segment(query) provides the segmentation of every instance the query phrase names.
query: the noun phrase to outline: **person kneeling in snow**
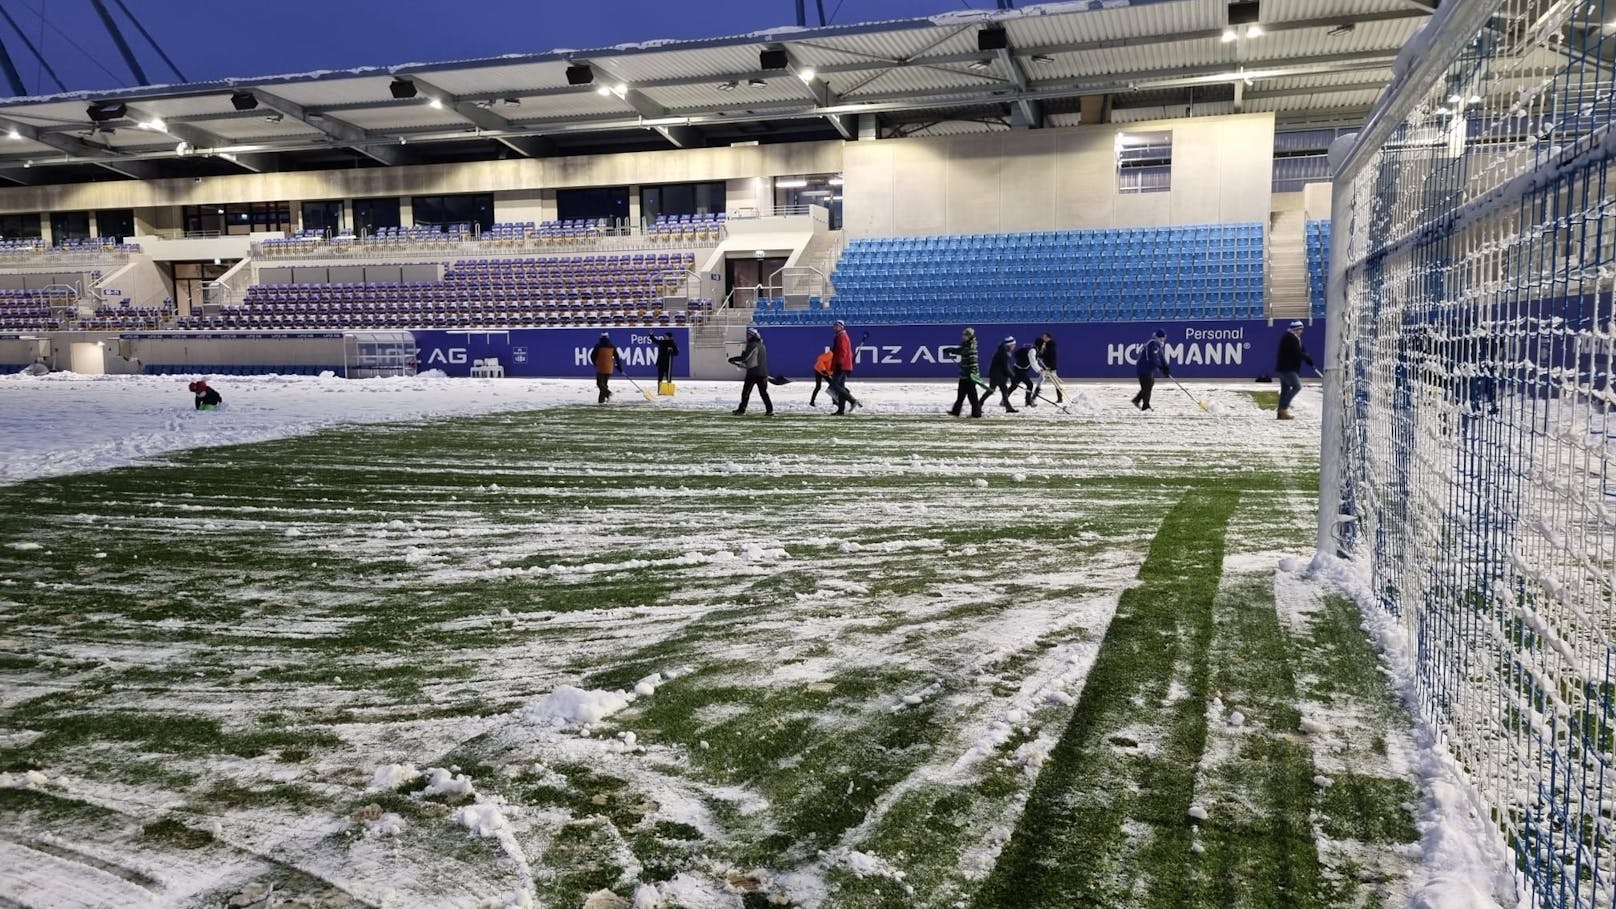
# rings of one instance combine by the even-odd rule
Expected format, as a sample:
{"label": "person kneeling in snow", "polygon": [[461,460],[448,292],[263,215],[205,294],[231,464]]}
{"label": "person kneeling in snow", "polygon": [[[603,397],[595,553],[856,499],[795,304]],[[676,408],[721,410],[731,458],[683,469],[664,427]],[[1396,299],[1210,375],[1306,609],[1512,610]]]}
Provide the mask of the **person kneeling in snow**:
{"label": "person kneeling in snow", "polygon": [[222,401],[220,394],[203,380],[199,380],[190,383],[188,389],[195,395],[195,410],[215,410]]}

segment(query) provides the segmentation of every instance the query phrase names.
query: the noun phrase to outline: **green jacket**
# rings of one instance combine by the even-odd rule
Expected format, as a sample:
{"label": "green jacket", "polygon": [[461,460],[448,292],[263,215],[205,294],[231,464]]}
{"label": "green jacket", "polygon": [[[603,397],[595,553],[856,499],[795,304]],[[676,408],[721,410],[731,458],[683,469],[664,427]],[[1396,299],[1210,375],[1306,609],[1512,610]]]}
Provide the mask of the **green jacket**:
{"label": "green jacket", "polygon": [[979,363],[978,348],[976,338],[972,339],[958,346],[942,348],[944,354],[958,357],[959,374],[961,378],[975,379],[979,374]]}

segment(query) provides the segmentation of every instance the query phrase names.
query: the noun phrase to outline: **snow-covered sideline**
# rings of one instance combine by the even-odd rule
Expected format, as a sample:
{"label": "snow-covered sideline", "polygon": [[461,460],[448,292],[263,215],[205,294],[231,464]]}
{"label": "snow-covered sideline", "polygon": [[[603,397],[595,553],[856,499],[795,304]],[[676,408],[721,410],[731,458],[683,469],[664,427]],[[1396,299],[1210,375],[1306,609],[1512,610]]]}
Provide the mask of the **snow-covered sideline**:
{"label": "snow-covered sideline", "polygon": [[[87,376],[64,372],[35,377],[18,374],[0,375],[0,484],[112,468],[185,450],[293,437],[344,424],[381,423],[577,405],[594,405],[593,382],[561,379],[452,379],[433,371],[416,377],[352,380],[330,377],[277,376],[223,377],[210,381],[225,398],[218,411],[197,412],[186,386],[191,376]],[[940,415],[952,401],[953,382],[857,383],[865,416],[893,413]],[[680,380],[678,397],[645,400],[626,382],[617,379],[613,407],[695,408],[727,414],[739,399],[739,382]],[[1067,414],[1045,405],[1013,416],[1017,420],[1090,418],[1096,415],[1130,416],[1131,383],[1067,384],[1075,399]],[[782,387],[773,392],[779,411],[817,412],[806,404],[807,386],[801,393]],[[1316,428],[1317,386],[1307,386],[1299,410],[1307,426]],[[1169,399],[1156,407],[1164,418],[1173,406],[1200,420],[1219,417],[1197,412],[1189,399]],[[1221,392],[1233,400],[1232,388],[1252,388],[1247,382],[1196,386],[1197,394]]]}
{"label": "snow-covered sideline", "polygon": [[[1415,654],[1397,620],[1378,606],[1367,581],[1354,563],[1320,555],[1310,564],[1286,558],[1279,566],[1283,583],[1276,584],[1276,598],[1311,596],[1322,590],[1338,590],[1358,603],[1364,624],[1388,663],[1390,684],[1415,717],[1415,769],[1424,798],[1418,812],[1417,826],[1421,834],[1421,859],[1410,886],[1410,909],[1489,909],[1524,904],[1510,870],[1513,864],[1498,828],[1487,820],[1488,814],[1468,776],[1446,749],[1441,730],[1421,716],[1417,707]],[[1281,602],[1281,610],[1295,606]]]}

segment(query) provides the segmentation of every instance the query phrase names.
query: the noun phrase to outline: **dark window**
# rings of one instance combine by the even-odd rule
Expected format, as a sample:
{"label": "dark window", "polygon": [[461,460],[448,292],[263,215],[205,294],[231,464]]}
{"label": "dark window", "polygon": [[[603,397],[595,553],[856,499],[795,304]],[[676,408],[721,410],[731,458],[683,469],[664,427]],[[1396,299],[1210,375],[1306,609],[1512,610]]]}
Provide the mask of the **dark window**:
{"label": "dark window", "polygon": [[343,202],[335,200],[303,202],[301,207],[302,229],[306,231],[321,231],[329,235],[341,234],[342,222]]}
{"label": "dark window", "polygon": [[641,217],[644,223],[653,224],[660,215],[699,215],[716,214],[725,211],[726,184],[722,182],[673,184],[642,188]]}
{"label": "dark window", "polygon": [[233,203],[221,205],[184,206],[183,211],[186,234],[210,234],[245,235],[254,232],[287,231],[291,228],[290,203],[285,201],[252,203]]}
{"label": "dark window", "polygon": [[52,236],[52,243],[60,245],[64,240],[75,239],[84,239],[90,237],[90,214],[87,210],[78,212],[56,212],[51,214]]}
{"label": "dark window", "polygon": [[133,209],[112,209],[95,211],[96,233],[98,237],[122,239],[135,236]]}
{"label": "dark window", "polygon": [[556,195],[558,218],[563,221],[605,219],[614,227],[626,223],[629,217],[629,187],[600,187],[598,188],[559,190]]}
{"label": "dark window", "polygon": [[8,239],[37,238],[41,236],[41,219],[38,213],[0,215],[0,239]]}
{"label": "dark window", "polygon": [[417,196],[412,198],[413,223],[417,226],[437,226],[445,230],[453,225],[471,225],[480,230],[487,230],[495,223],[494,212],[494,202],[492,193],[476,193],[438,196]]}
{"label": "dark window", "polygon": [[354,230],[356,234],[370,234],[381,228],[397,228],[401,226],[400,203],[399,198],[375,198],[373,199],[355,199],[353,205]]}

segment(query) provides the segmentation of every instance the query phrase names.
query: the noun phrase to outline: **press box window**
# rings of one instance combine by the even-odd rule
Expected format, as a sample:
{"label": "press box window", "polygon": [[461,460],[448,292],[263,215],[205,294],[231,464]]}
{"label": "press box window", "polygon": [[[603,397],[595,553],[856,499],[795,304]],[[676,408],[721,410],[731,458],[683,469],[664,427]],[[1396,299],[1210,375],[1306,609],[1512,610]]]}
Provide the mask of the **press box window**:
{"label": "press box window", "polygon": [[1144,193],[1169,191],[1171,187],[1172,135],[1170,131],[1119,133],[1116,138],[1116,156],[1119,181],[1118,185],[1120,193]]}

